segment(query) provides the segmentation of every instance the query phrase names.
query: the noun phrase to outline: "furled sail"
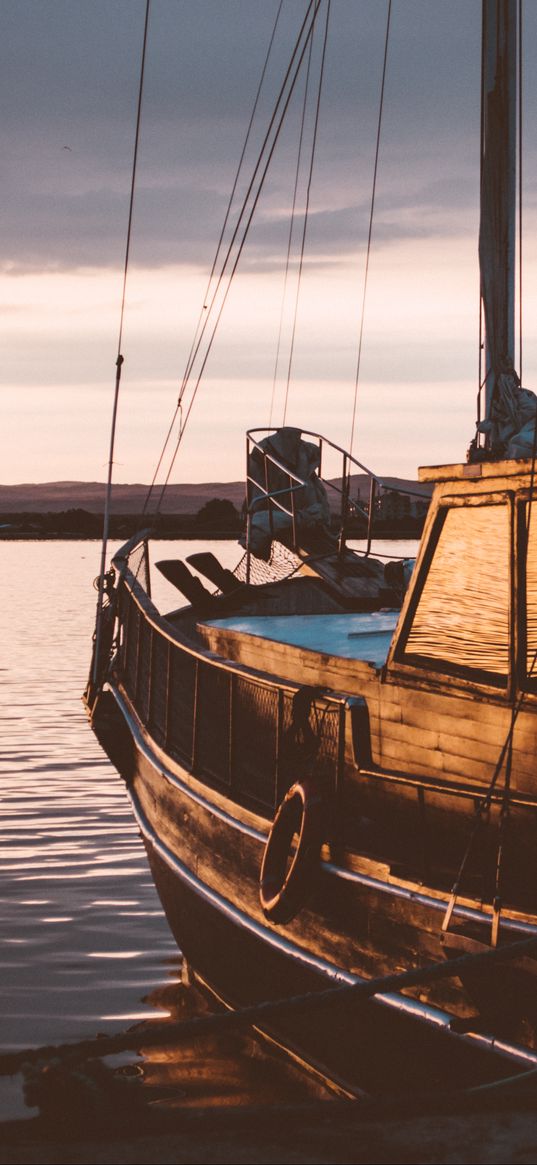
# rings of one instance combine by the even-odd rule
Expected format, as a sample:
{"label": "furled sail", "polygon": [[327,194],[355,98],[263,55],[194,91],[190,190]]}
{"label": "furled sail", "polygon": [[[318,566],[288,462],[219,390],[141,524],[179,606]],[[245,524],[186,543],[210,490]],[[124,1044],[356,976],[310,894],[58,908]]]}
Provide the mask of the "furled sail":
{"label": "furled sail", "polygon": [[529,390],[522,388],[518,376],[511,364],[505,361],[504,367],[497,372],[488,419],[478,425],[478,431],[488,436],[490,456],[502,458],[527,458],[533,455],[534,451],[537,410],[537,396]]}

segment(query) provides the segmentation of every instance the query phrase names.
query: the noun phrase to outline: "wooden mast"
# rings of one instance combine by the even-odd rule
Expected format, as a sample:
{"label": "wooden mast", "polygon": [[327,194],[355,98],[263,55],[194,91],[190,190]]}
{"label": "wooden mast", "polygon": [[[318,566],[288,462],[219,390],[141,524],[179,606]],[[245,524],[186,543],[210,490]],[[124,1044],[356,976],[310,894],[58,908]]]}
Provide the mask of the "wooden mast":
{"label": "wooden mast", "polygon": [[488,421],[497,376],[507,363],[514,367],[515,350],[516,185],[517,25],[517,0],[483,0],[482,137],[481,178],[481,211],[479,249],[481,278],[481,299],[485,325],[486,349],[486,370],[484,419]]}

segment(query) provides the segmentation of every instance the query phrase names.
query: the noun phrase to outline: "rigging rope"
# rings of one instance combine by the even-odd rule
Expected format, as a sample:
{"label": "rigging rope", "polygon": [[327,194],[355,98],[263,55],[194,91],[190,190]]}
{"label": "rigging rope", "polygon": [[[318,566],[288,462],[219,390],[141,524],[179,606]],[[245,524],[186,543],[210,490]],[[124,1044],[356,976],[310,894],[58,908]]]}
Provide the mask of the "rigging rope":
{"label": "rigging rope", "polygon": [[354,440],[362,348],[369,265],[371,246],[377,177],[383,110],[388,50],[391,14],[392,0],[388,0],[387,16],[382,74],[377,132],[370,213],[364,279],[359,337],[352,418],[349,451],[352,456]]}
{"label": "rigging rope", "polygon": [[[527,688],[522,690],[512,709],[511,725],[492,776],[487,792],[476,808],[475,822],[452,889],[450,900],[442,926],[443,931],[448,929],[453,909],[458,896],[465,868],[473,848],[479,827],[486,809],[490,807],[493,790],[505,759],[506,771],[499,826],[493,907],[492,942],[494,946],[498,943],[501,908],[501,879],[509,817],[510,800],[511,762],[515,726],[527,694],[527,690],[536,673],[537,663],[537,649],[528,668],[526,641],[526,680]],[[522,23],[523,9],[522,0],[518,0],[518,165],[519,293],[519,375],[522,382],[522,360],[523,348],[522,325],[522,157],[523,99],[522,74]],[[537,416],[535,417],[525,535],[527,560],[535,485],[537,450]],[[485,367],[485,375],[481,384],[482,366],[481,362],[482,340],[482,309],[480,296],[480,386],[478,396],[478,419],[480,415],[481,390],[486,382],[488,371]],[[481,173],[483,166],[483,105],[482,101],[481,149]]]}
{"label": "rigging rope", "polygon": [[[488,787],[483,797],[476,804],[474,824],[454,883],[451,892],[449,901],[441,928],[444,932],[448,930],[455,905],[460,892],[464,872],[472,851],[484,813],[490,808],[493,794],[505,760],[511,748],[516,722],[527,692],[522,691],[512,709],[511,722],[507,736],[503,744]],[[529,680],[532,676],[534,665],[537,660],[537,651],[528,675]]]}
{"label": "rigging rope", "polygon": [[[478,286],[479,320],[478,331],[478,379],[477,402],[477,425],[482,421],[482,392],[488,376],[488,371],[485,367],[485,373],[483,377],[483,355],[484,349],[483,322],[483,306],[481,288],[481,276],[479,271]],[[480,133],[479,159],[480,157],[479,190],[483,190],[483,169],[485,126],[485,104],[483,96],[484,92],[485,62],[485,6],[483,4],[481,22],[481,82]]]}
{"label": "rigging rope", "polygon": [[308,222],[310,197],[318,129],[321,97],[324,73],[330,11],[330,0],[327,1],[326,18],[317,99],[307,190],[299,267],[295,300],[294,317],[288,367],[283,417],[283,422],[285,426],[288,401],[289,389],[292,367],[300,290],[303,266],[306,236]]}
{"label": "rigging rope", "polygon": [[493,918],[491,930],[491,946],[496,947],[498,943],[502,903],[502,887],[503,861],[508,838],[508,830],[510,818],[510,801],[513,748],[513,732],[511,732],[506,757],[504,788],[501,804],[499,825],[493,898],[492,902],[493,910]]}
{"label": "rigging rope", "polygon": [[126,244],[123,278],[117,354],[107,481],[103,522],[103,529],[95,637],[94,668],[94,682],[96,682],[99,664],[99,656],[107,549],[109,535],[110,511],[115,443],[121,374],[124,358],[121,352],[125,312],[127,284],[132,230],[134,201],[141,122],[146,54],[151,0],[146,0],[143,40],[138,91],[137,109],[129,204]]}
{"label": "rigging rope", "polygon": [[[154,480],[162,462],[165,449],[171,436],[179,408],[183,401],[191,373],[208,325],[220,288],[259,169],[292,71],[309,18],[313,8],[312,24],[315,20],[321,0],[310,0],[298,34],[284,78],[281,84],[275,106],[258,155],[257,161],[236,222],[234,230],[221,266],[218,278],[208,305],[204,301],[201,311],[203,318],[203,324],[193,345],[188,358],[180,387],[179,398],[159,461]],[[162,502],[182,439],[186,422],[185,420],[181,426],[166,477],[156,507],[156,513],[160,509]],[[192,404],[199,384],[199,378],[193,390]],[[291,93],[297,77],[297,71],[291,85]],[[235,269],[234,267],[228,282],[230,283]],[[212,336],[218,325],[219,315]],[[301,55],[298,69],[302,60]]]}
{"label": "rigging rope", "polygon": [[302,109],[296,169],[288,240],[284,281],[276,353],[268,427],[272,429],[272,422],[275,398],[283,325],[287,295],[287,288],[291,254],[292,241],[294,229],[297,197],[302,154],[303,139],[306,115],[313,44],[313,36],[310,43]]}
{"label": "rigging rope", "polygon": [[[442,932],[448,930],[455,905],[460,892],[464,872],[473,848],[484,813],[490,808],[493,793],[505,759],[506,765],[506,773],[500,820],[500,828],[496,864],[495,899],[493,906],[493,945],[497,944],[499,933],[499,916],[501,911],[500,884],[506,826],[506,820],[509,810],[511,756],[515,726],[532,682],[537,674],[537,650],[535,650],[528,670],[527,663],[527,639],[526,641],[526,687],[522,689],[512,708],[510,727],[497,761],[487,790],[476,806],[474,824],[454,882],[442,926]],[[534,424],[534,429],[525,537],[527,558],[534,497],[537,455],[537,415]]]}
{"label": "rigging rope", "polygon": [[523,367],[523,324],[522,301],[523,264],[523,189],[522,184],[523,178],[522,167],[523,163],[522,154],[523,114],[523,94],[522,73],[523,69],[522,56],[522,29],[523,7],[522,0],[518,2],[518,63],[519,67],[518,74],[518,169],[519,251],[519,359],[519,373],[520,381],[522,385]]}
{"label": "rigging rope", "polygon": [[[322,0],[316,0],[310,25],[304,40],[274,136],[264,168],[259,179],[258,185],[229,276],[216,317],[196,379],[191,391],[191,396],[163,486],[160,493],[156,511],[159,512],[198,390],[207,362],[233,279],[239,263],[253,217],[264,185],[265,180],[309,43]],[[272,127],[276,118],[277,114],[300,42],[305,25],[304,21],[293,53],[292,60],[286,74],[271,121],[261,149],[254,173],[244,200],[242,209],[230,243],[194,355],[195,360],[213,308],[238,231],[240,223],[246,211],[256,175],[261,165]],[[187,380],[190,375],[194,361],[193,359],[187,374]]]}
{"label": "rigging rope", "polygon": [[252,129],[272,49],[284,0],[280,0],[261,75],[254,103],[226,211],[205,292],[203,297],[198,319],[187,361],[178,399],[151,482],[144,503],[142,514],[146,513],[175,423],[182,407],[182,398],[186,384],[188,370],[193,359],[197,341],[207,309],[207,302],[221,249],[226,229],[230,216],[241,171]]}
{"label": "rigging rope", "polygon": [[[389,972],[382,975],[349,983],[337,980],[330,986],[291,996],[268,999],[236,1009],[195,1017],[175,1023],[156,1023],[144,1035],[144,1042],[152,1047],[163,1046],[194,1034],[221,1031],[240,1024],[253,1024],[292,1012],[307,1012],[326,1005],[338,1005],[341,1000],[357,1000],[365,1001],[390,992],[401,992],[406,988],[431,984],[463,974],[470,969],[500,966],[535,954],[537,946],[537,935],[532,933],[524,938],[517,938],[504,946],[465,954],[402,971]],[[30,1064],[41,1058],[101,1057],[116,1054],[121,1051],[140,1047],[140,1028],[125,1033],[102,1035],[72,1044],[67,1043],[5,1052],[0,1055],[0,1076],[14,1075],[25,1063]]]}

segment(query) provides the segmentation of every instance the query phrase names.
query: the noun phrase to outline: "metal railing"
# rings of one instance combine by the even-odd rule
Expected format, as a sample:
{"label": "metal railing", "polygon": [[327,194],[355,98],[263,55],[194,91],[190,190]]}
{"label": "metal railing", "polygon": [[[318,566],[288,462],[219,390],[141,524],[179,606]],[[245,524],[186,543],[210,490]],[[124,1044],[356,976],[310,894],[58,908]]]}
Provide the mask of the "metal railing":
{"label": "metal railing", "polygon": [[308,720],[317,742],[313,759],[291,745],[295,713],[293,701],[299,687],[252,675],[235,663],[210,658],[174,638],[173,631],[143,592],[142,587],[127,566],[119,582],[119,639],[115,670],[141,720],[159,746],[190,771],[241,800],[272,816],[289,786],[304,773],[299,768],[306,762],[326,793],[332,800],[342,780],[345,733],[346,700],[336,695],[318,695],[312,703]]}
{"label": "metal railing", "polygon": [[[278,428],[248,430],[246,438],[246,501],[247,523],[246,546],[250,554],[252,517],[261,509],[267,509],[271,538],[274,538],[274,509],[283,512],[290,520],[292,550],[299,550],[298,527],[300,511],[300,494],[309,483],[275,455],[262,441],[278,432]],[[365,557],[370,554],[374,528],[376,504],[379,489],[394,492],[393,488],[347,451],[322,435],[313,431],[301,430],[301,438],[313,439],[319,449],[319,462],[312,474],[319,478],[327,490],[339,495],[339,529],[337,541],[338,553],[343,556],[346,545],[348,520],[352,517],[361,516],[366,523],[366,540]],[[350,497],[352,476],[357,470],[369,479],[369,498],[364,507]],[[335,480],[323,477],[323,453],[327,447],[341,458],[341,472]],[[252,456],[255,450],[261,460],[261,480],[251,474]],[[395,492],[424,499],[423,492],[399,486]]]}

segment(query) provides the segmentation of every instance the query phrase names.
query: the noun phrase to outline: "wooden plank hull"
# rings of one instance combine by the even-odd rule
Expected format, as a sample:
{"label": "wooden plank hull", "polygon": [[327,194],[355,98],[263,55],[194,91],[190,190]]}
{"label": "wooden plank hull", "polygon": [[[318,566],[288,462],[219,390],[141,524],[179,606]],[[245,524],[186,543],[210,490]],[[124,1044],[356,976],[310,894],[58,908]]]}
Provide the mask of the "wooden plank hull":
{"label": "wooden plank hull", "polygon": [[[452,475],[439,483],[427,522],[423,542],[384,665],[312,647],[307,635],[295,645],[238,627],[202,620],[189,608],[162,617],[129,566],[129,545],[113,560],[119,572],[102,675],[114,694],[98,698],[93,721],[111,758],[127,781],[161,898],[178,943],[199,974],[231,1007],[316,990],[331,982],[352,983],[422,967],[537,933],[537,782],[537,687],[532,662],[537,604],[537,542],[527,521],[534,473],[526,465]],[[297,1012],[274,1025],[277,1038],[350,1088],[461,1082],[505,1072],[506,1062],[537,1065],[537,958],[492,965],[360,1006]],[[266,920],[259,899],[259,871],[273,816],[295,782],[309,782],[322,809],[322,858],[298,909],[283,926]],[[260,609],[266,609],[266,593],[260,588]],[[291,598],[284,583],[278,599]],[[253,586],[247,604],[256,606]]]}
{"label": "wooden plank hull", "polygon": [[[258,902],[259,867],[266,836],[266,822],[213,792],[165,756],[144,729],[124,694],[117,690],[114,703],[95,715],[95,728],[107,752],[126,779],[158,889],[173,934],[189,962],[215,993],[232,1007],[317,990],[333,982],[355,982],[364,977],[421,965],[444,957],[438,934],[446,900],[325,863],[308,903],[290,924],[276,927],[265,920]],[[467,1017],[473,1010],[472,1000],[458,981],[445,981],[419,998],[387,996],[354,1008],[348,999],[337,1008],[317,1005],[313,1012],[297,1013],[271,1025],[268,1033],[330,1078],[350,1089],[412,1088],[493,1078],[506,1072],[506,1061],[529,1067],[537,1058],[527,1047],[535,1043],[536,1017],[527,1013],[502,1021],[504,999],[515,993],[513,975],[525,983],[525,998],[530,998],[534,981],[532,970],[511,968],[487,979],[492,1011],[497,1000],[495,1046],[485,1033],[457,1033],[449,1026],[451,1016]],[[457,924],[486,942],[491,920],[475,907],[467,905],[458,910]],[[528,930],[511,919],[512,937]],[[517,1045],[523,1024],[526,1048]]]}

